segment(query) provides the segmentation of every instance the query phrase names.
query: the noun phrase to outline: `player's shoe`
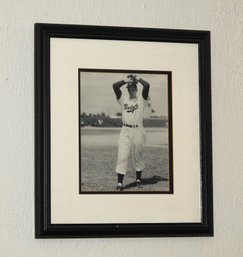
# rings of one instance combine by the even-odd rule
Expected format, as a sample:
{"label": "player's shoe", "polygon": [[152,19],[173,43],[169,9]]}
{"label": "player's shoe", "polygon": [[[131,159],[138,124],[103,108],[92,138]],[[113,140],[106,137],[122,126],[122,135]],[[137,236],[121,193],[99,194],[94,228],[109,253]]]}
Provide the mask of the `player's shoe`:
{"label": "player's shoe", "polygon": [[120,183],[118,183],[116,189],[116,190],[121,191],[124,189],[123,185]]}
{"label": "player's shoe", "polygon": [[136,182],[137,187],[142,187],[141,184],[141,180],[139,179],[137,179]]}

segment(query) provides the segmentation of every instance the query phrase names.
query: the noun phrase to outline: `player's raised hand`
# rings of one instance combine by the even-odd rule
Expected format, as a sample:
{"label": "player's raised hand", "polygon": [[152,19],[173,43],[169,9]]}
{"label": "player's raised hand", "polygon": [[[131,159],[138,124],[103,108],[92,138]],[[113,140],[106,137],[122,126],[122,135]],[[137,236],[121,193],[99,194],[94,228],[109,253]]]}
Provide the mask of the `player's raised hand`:
{"label": "player's raised hand", "polygon": [[128,80],[127,83],[131,82],[136,83],[138,82],[137,77],[136,75],[129,75],[127,76]]}
{"label": "player's raised hand", "polygon": [[127,78],[126,83],[132,83],[133,82],[133,78],[132,75],[128,75]]}

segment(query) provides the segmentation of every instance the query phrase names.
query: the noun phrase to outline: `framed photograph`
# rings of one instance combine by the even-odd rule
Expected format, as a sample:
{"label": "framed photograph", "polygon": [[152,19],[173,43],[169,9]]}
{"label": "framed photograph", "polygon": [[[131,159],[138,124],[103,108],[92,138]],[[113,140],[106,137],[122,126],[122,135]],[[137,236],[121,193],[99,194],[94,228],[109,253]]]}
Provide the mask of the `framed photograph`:
{"label": "framed photograph", "polygon": [[35,238],[106,237],[151,237],[174,236],[213,236],[212,150],[210,54],[210,31],[202,31],[75,25],[35,24]]}
{"label": "framed photograph", "polygon": [[[162,193],[173,193],[173,181],[172,120],[171,115],[172,111],[171,92],[171,71],[116,70],[100,69],[79,69],[79,99],[80,112],[79,114],[81,127],[79,133],[80,152],[79,163],[80,175],[79,179],[80,187],[80,194],[103,193],[136,193],[153,193],[157,194]],[[136,78],[137,82],[134,86],[134,99],[129,96],[133,93],[126,82],[130,76]],[[147,82],[149,87],[148,95],[145,101],[142,93],[144,89],[143,84]],[[121,83],[120,91],[121,95],[119,100],[113,87],[117,84]],[[116,188],[119,181],[122,188]],[[143,79],[141,84],[139,79]],[[118,182],[118,175],[120,179]]]}

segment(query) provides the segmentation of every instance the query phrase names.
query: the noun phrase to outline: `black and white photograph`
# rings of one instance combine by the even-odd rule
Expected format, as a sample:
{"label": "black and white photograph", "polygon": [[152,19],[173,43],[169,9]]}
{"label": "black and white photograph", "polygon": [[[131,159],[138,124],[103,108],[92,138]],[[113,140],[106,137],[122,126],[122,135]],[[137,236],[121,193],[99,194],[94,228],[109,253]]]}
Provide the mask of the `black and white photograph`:
{"label": "black and white photograph", "polygon": [[35,24],[35,155],[36,160],[35,183],[36,238],[118,237],[197,236],[213,236],[212,158],[210,72],[210,31],[200,31],[126,27],[44,24]]}
{"label": "black and white photograph", "polygon": [[173,194],[173,169],[172,146],[172,124],[171,120],[172,110],[171,95],[172,73],[168,71],[111,70],[86,69],[79,68],[79,91],[80,141],[79,148],[80,152],[79,173],[79,193],[168,193]]}

